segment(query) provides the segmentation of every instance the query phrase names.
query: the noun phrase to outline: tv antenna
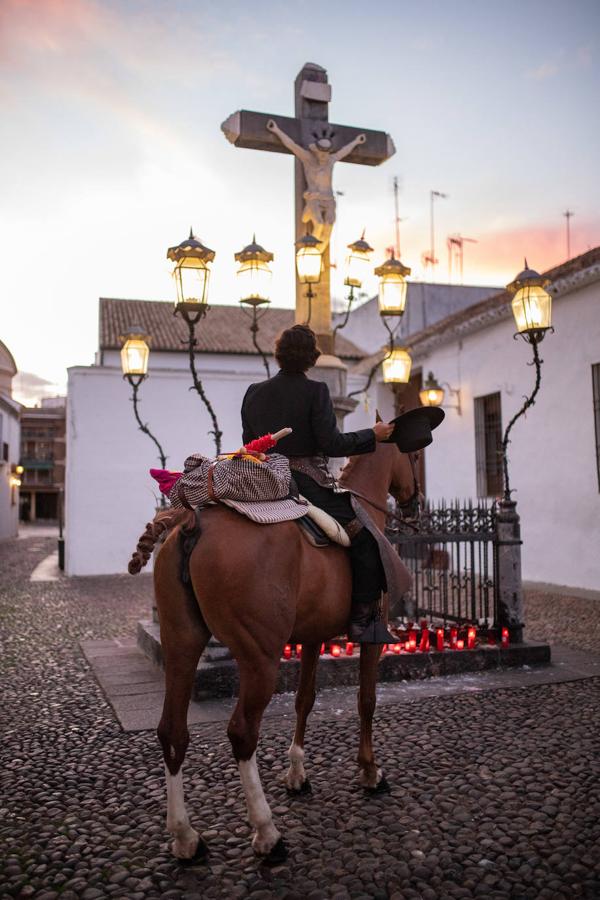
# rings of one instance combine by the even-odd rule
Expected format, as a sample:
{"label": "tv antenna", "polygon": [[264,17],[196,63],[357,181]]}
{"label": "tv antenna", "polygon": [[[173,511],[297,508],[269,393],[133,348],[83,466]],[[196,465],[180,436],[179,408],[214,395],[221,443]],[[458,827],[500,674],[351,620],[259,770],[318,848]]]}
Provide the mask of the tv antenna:
{"label": "tv antenna", "polygon": [[464,243],[478,243],[477,239],[468,238],[458,234],[448,235],[447,241],[448,253],[448,263],[449,279],[452,283],[453,262],[458,265],[460,284],[463,284]]}
{"label": "tv antenna", "polygon": [[566,259],[568,260],[571,258],[570,235],[570,219],[574,216],[574,212],[568,209],[562,214],[566,220],[566,239],[567,255]]}
{"label": "tv antenna", "polygon": [[435,255],[435,239],[434,216],[434,201],[436,198],[447,199],[448,195],[442,192],[431,190],[430,193],[430,250],[424,254],[422,258],[425,266],[431,266],[432,277],[433,277],[438,260]]}

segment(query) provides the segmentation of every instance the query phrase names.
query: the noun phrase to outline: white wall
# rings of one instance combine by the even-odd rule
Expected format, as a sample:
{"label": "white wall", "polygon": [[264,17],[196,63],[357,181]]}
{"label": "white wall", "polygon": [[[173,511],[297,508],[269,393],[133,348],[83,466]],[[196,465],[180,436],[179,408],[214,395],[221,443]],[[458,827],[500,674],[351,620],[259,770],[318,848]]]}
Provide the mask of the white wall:
{"label": "white wall", "polygon": [[[12,466],[18,464],[20,456],[20,424],[17,403],[3,396],[0,401],[0,539],[4,539],[16,537],[18,531],[19,491],[10,487],[10,479]],[[2,459],[2,443],[8,443],[8,462]]]}
{"label": "white wall", "polygon": [[[596,466],[591,364],[600,362],[600,284],[596,282],[553,300],[554,334],[548,333],[539,349],[543,362],[541,388],[534,406],[513,426],[509,448],[509,473],[522,524],[524,579],[600,590],[600,496]],[[474,397],[500,391],[503,429],[534,387],[535,369],[527,365],[532,359],[532,349],[521,339],[513,340],[513,322],[506,320],[436,349],[420,361],[424,371],[433,370],[438,381],[461,389],[462,417],[450,409],[426,453],[426,492],[430,499],[476,497]]]}

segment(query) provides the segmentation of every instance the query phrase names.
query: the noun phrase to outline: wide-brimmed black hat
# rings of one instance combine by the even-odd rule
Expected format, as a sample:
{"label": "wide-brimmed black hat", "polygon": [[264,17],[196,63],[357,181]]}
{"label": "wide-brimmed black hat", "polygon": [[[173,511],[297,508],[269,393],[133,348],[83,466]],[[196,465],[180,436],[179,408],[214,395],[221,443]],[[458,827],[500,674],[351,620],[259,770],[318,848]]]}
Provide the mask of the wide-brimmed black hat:
{"label": "wide-brimmed black hat", "polygon": [[389,423],[394,425],[394,430],[389,438],[384,442],[395,443],[402,452],[415,452],[431,444],[433,439],[432,430],[438,427],[445,417],[445,412],[440,407],[419,407],[395,418]]}

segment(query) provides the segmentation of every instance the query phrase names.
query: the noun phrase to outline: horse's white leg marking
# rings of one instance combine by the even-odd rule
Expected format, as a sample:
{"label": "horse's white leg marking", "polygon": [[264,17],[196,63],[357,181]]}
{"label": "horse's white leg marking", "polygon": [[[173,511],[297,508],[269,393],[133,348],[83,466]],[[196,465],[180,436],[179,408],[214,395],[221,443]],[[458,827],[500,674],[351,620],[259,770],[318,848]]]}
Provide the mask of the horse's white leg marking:
{"label": "horse's white leg marking", "polygon": [[379,768],[372,768],[369,770],[361,767],[359,774],[359,781],[362,787],[371,789],[375,788],[381,780],[383,776],[383,771]]}
{"label": "horse's white leg marking", "polygon": [[238,762],[241,781],[246,800],[249,821],[255,830],[255,834],[252,843],[253,848],[257,854],[266,855],[275,845],[280,838],[280,834],[273,824],[271,812],[263,791],[257,765],[255,752],[249,760]]}
{"label": "horse's white leg marking", "polygon": [[167,793],[167,830],[175,837],[171,845],[173,854],[178,858],[189,859],[193,857],[198,846],[199,838],[198,832],[190,826],[189,820],[185,806],[182,776],[182,767],[176,775],[172,775],[165,765]]}
{"label": "horse's white leg marking", "polygon": [[306,780],[306,776],[304,766],[304,750],[292,740],[288,753],[290,764],[288,771],[285,778],[285,784],[291,790],[299,790]]}

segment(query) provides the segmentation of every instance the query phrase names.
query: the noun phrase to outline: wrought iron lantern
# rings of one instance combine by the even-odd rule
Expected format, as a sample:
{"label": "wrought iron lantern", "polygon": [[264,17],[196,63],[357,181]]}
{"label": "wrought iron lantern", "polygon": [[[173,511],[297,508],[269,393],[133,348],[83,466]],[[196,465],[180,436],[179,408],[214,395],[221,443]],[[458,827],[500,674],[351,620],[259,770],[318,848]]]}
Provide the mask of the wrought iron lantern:
{"label": "wrought iron lantern", "polygon": [[316,239],[313,235],[307,233],[296,242],[296,265],[299,281],[303,284],[311,285],[319,282],[321,277],[322,265],[322,254],[319,248],[321,242]]}
{"label": "wrought iron lantern", "polygon": [[544,289],[550,284],[550,279],[529,268],[525,258],[525,269],[507,286],[507,290],[514,295],[512,301],[512,310],[518,331],[527,341],[539,343],[552,326],[551,317],[552,296]]}
{"label": "wrought iron lantern", "polygon": [[139,326],[131,326],[128,332],[121,336],[123,343],[121,351],[121,364],[123,375],[133,386],[134,381],[139,385],[147,375],[150,348],[149,347],[149,336]]}
{"label": "wrought iron lantern", "polygon": [[383,380],[386,383],[397,383],[408,384],[412,365],[412,360],[406,349],[402,348],[395,348],[389,350],[382,362]]}
{"label": "wrought iron lantern", "polygon": [[195,237],[191,228],[189,238],[177,245],[168,249],[167,258],[175,263],[173,270],[173,275],[176,286],[175,312],[181,312],[186,317],[191,315],[196,323],[199,318],[205,314],[207,307],[209,278],[212,263],[215,257],[215,252],[206,247]]}
{"label": "wrought iron lantern", "polygon": [[365,239],[364,231],[359,239],[348,245],[349,253],[346,260],[346,272],[344,284],[352,289],[362,287],[363,282],[368,273],[370,266],[371,256],[373,249]]}
{"label": "wrought iron lantern", "polygon": [[273,254],[255,242],[257,236],[253,235],[252,242],[235,254],[235,261],[240,264],[237,273],[238,284],[240,288],[240,303],[255,306],[270,303],[270,288],[272,273],[269,264],[274,258]]}
{"label": "wrought iron lantern", "polygon": [[443,387],[438,383],[433,374],[433,372],[429,372],[428,377],[419,393],[420,402],[424,406],[437,407],[441,406],[444,400],[445,392]]}
{"label": "wrought iron lantern", "polygon": [[[262,358],[268,376],[270,379],[270,370],[267,356],[258,343],[257,336],[259,329],[258,321],[267,312],[266,308],[270,302],[270,285],[272,274],[269,264],[275,256],[256,242],[256,238],[254,234],[252,242],[234,255],[235,259],[240,265],[237,272],[238,283],[240,284],[240,303],[243,309],[248,312],[251,317],[250,329],[254,346]],[[259,315],[258,307],[265,307]]]}
{"label": "wrought iron lantern", "polygon": [[406,276],[411,274],[411,269],[403,265],[400,261],[396,260],[392,251],[390,258],[374,270],[379,279],[379,290],[378,294],[379,312],[381,316],[402,316],[405,310],[407,290]]}

